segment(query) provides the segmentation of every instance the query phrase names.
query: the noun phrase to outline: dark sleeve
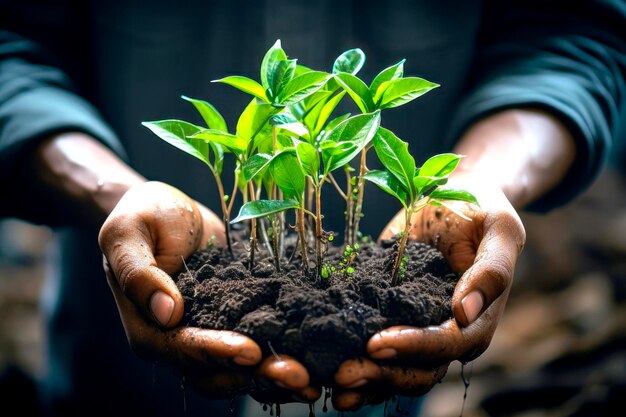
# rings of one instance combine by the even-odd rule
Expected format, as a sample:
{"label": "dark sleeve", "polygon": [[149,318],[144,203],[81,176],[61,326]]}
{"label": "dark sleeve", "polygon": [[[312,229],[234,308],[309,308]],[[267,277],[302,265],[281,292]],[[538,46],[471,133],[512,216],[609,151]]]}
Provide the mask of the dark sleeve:
{"label": "dark sleeve", "polygon": [[471,123],[491,113],[510,108],[537,108],[550,112],[561,120],[571,132],[577,145],[577,156],[573,167],[561,184],[531,206],[530,210],[545,211],[568,202],[590,184],[606,162],[612,145],[618,140],[625,114],[626,78],[626,4],[622,1],[579,1],[526,0],[513,2],[491,1],[486,3],[476,56],[468,86],[468,92],[461,104],[452,125],[451,139],[456,140]]}
{"label": "dark sleeve", "polygon": [[[14,181],[15,168],[24,163],[25,156],[35,145],[38,141],[58,132],[77,131],[86,133],[103,142],[119,155],[123,156],[124,152],[115,134],[92,105],[75,93],[72,84],[62,70],[50,64],[45,52],[36,44],[13,33],[0,30],[0,189],[8,181]],[[0,213],[3,213],[2,204],[10,199],[4,197],[0,199]]]}

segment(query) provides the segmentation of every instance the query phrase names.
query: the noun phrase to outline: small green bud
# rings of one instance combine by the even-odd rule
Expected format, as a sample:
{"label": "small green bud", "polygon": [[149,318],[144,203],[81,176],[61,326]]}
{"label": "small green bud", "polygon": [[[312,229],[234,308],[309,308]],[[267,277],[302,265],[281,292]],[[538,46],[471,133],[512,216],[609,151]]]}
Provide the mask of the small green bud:
{"label": "small green bud", "polygon": [[354,250],[358,250],[360,249],[360,245],[357,243],[355,243],[354,246]]}
{"label": "small green bud", "polygon": [[327,268],[326,267],[322,267],[321,272],[321,276],[323,279],[327,279],[329,276],[329,272]]}
{"label": "small green bud", "polygon": [[224,195],[223,200],[224,202],[228,202],[229,198],[229,195]]}
{"label": "small green bud", "polygon": [[328,241],[331,242],[334,240],[334,234],[333,236],[332,234],[328,236]]}
{"label": "small green bud", "polygon": [[347,269],[347,273],[349,274],[353,274],[354,272],[354,268],[352,267],[348,267]]}

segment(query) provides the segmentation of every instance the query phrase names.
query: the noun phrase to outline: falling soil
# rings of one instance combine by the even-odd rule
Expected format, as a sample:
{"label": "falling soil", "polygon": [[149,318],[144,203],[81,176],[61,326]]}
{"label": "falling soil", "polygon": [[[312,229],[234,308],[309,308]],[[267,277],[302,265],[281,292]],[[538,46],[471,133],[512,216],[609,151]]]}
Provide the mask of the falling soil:
{"label": "falling soil", "polygon": [[[185,324],[199,327],[240,332],[254,339],[264,351],[264,356],[272,354],[271,350],[297,358],[309,371],[312,383],[328,386],[340,364],[345,360],[365,356],[367,340],[378,331],[394,325],[408,325],[420,327],[439,324],[452,316],[450,300],[459,275],[452,272],[442,254],[431,246],[411,241],[405,251],[406,262],[404,276],[400,285],[392,287],[390,283],[396,240],[383,241],[381,245],[362,243],[351,265],[353,273],[339,273],[343,254],[339,248],[330,247],[325,259],[330,267],[336,267],[327,279],[321,279],[313,272],[303,274],[298,253],[289,263],[296,241],[286,242],[286,258],[281,265],[281,273],[277,273],[271,258],[257,253],[257,263],[251,272],[242,261],[234,261],[224,249],[216,247],[196,252],[186,263],[187,269],[178,276],[177,283],[185,300]],[[235,255],[245,262],[248,256],[241,244],[234,245]]]}

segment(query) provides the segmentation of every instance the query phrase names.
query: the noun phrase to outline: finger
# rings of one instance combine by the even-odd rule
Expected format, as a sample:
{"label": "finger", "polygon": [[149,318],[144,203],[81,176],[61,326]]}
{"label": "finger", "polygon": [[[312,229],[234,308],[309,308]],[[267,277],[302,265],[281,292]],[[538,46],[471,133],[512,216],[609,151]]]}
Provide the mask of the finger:
{"label": "finger", "polygon": [[379,380],[381,377],[381,367],[368,359],[352,359],[342,362],[334,377],[336,384],[342,388],[346,389],[357,388],[364,385],[369,382],[375,380]]}
{"label": "finger", "polygon": [[261,380],[270,381],[277,386],[289,390],[298,392],[303,390],[309,386],[310,379],[308,372],[305,367],[293,358],[286,355],[268,356],[262,363],[257,372],[258,375]]}
{"label": "finger", "polygon": [[362,392],[353,390],[349,390],[343,391],[336,388],[333,393],[332,400],[333,407],[337,410],[342,412],[345,411],[356,411],[360,409],[365,403],[365,397]]}
{"label": "finger", "polygon": [[123,294],[116,279],[112,275],[105,259],[105,272],[117,304],[130,346],[141,357],[150,361],[166,361],[179,367],[192,367],[200,363],[208,367],[227,367],[234,363],[238,365],[248,366],[258,364],[262,358],[262,353],[259,347],[252,339],[235,332],[204,329],[185,327],[168,331],[163,331],[147,320],[138,310],[137,306]]}
{"label": "finger", "polygon": [[457,284],[452,300],[453,312],[456,319],[465,327],[476,320],[494,301],[511,287],[516,263],[524,244],[525,238],[524,229],[519,218],[514,212],[506,211],[487,214],[484,223],[484,233],[483,238],[478,248],[475,262],[463,275]]}
{"label": "finger", "polygon": [[171,327],[179,322],[183,314],[183,299],[175,284],[168,274],[176,271],[184,258],[190,255],[198,246],[202,234],[203,220],[197,207],[184,195],[171,187],[157,183],[147,183],[134,188],[123,197],[103,226],[99,235],[100,246],[124,294],[139,306],[146,315],[162,326]]}
{"label": "finger", "polygon": [[433,326],[422,328],[407,326],[395,326],[384,330],[376,334],[368,341],[367,348],[368,355],[375,359],[397,359],[410,360],[412,364],[436,366],[459,358],[465,351],[469,343],[464,337],[456,320],[451,319],[438,326]]}

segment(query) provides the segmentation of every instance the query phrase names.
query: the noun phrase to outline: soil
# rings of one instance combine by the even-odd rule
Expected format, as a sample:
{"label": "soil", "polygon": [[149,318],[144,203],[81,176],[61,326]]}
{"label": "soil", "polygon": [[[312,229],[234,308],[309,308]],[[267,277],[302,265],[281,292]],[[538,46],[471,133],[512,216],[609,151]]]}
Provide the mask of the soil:
{"label": "soil", "polygon": [[[420,327],[439,324],[452,316],[450,300],[459,275],[452,272],[442,254],[430,246],[416,242],[409,242],[405,254],[407,258],[405,276],[399,286],[390,286],[395,240],[387,240],[378,245],[366,242],[360,244],[359,254],[350,265],[354,268],[353,274],[342,274],[335,270],[328,279],[320,280],[315,273],[303,274],[298,253],[290,263],[286,258],[281,266],[281,273],[277,273],[270,257],[264,258],[257,252],[258,261],[251,273],[243,262],[233,260],[224,249],[216,247],[196,252],[186,263],[187,269],[178,276],[177,283],[185,300],[186,310],[184,321],[187,325],[240,332],[254,339],[264,351],[264,357],[275,352],[292,356],[300,361],[309,371],[312,383],[328,386],[340,364],[347,359],[364,356],[367,340],[378,331],[394,325],[410,325]],[[325,260],[336,267],[341,261],[342,249],[330,247]],[[247,254],[240,243],[234,246],[236,258],[247,261]],[[296,242],[292,241],[287,247],[286,256],[290,257]]]}

